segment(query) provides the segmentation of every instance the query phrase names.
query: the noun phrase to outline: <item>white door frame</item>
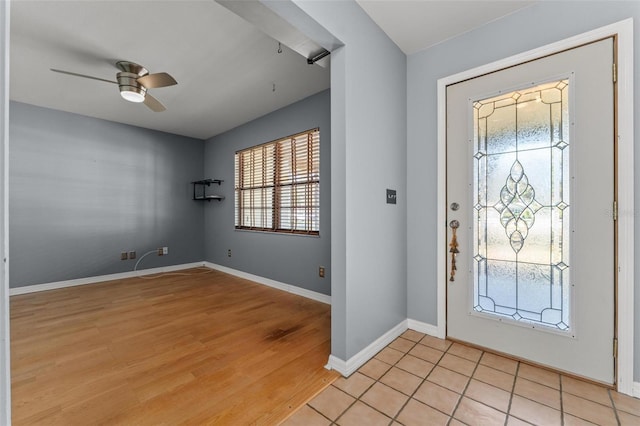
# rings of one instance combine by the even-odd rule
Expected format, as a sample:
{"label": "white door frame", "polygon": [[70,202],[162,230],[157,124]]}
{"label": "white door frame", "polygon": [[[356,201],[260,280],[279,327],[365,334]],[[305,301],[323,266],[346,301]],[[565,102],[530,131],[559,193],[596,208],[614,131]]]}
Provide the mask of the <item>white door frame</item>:
{"label": "white door frame", "polygon": [[437,307],[438,312],[437,335],[444,338],[446,331],[446,289],[447,277],[446,265],[447,229],[446,182],[446,86],[492,72],[615,35],[618,35],[618,77],[617,81],[618,139],[618,262],[617,330],[618,334],[617,391],[633,396],[634,292],[634,185],[633,136],[634,132],[633,113],[633,22],[631,18],[607,26],[494,62],[440,79],[437,84],[438,120],[438,136],[437,159],[438,163],[437,216]]}
{"label": "white door frame", "polygon": [[11,404],[10,357],[9,299],[8,246],[8,173],[9,157],[8,153],[9,139],[9,53],[10,18],[9,1],[0,1],[0,52],[0,165],[0,224],[0,237],[2,241],[0,247],[0,424],[11,425]]}

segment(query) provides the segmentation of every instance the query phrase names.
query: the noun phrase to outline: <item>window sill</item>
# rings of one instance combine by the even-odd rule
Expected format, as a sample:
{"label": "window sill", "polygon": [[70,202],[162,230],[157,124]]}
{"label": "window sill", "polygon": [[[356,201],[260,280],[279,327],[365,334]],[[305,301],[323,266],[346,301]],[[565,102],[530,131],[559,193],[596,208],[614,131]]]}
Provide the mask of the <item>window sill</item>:
{"label": "window sill", "polygon": [[298,237],[315,238],[319,238],[322,236],[319,234],[308,234],[302,233],[280,232],[268,231],[262,230],[242,229],[234,228],[234,231],[239,232],[255,233],[272,235],[277,236],[293,236]]}

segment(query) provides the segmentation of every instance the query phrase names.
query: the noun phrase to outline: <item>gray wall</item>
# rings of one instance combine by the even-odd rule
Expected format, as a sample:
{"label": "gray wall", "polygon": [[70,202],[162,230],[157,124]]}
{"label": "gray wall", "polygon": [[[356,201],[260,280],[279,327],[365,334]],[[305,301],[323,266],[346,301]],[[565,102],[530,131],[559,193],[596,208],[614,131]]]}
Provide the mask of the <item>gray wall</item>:
{"label": "gray wall", "polygon": [[[574,2],[537,2],[532,6],[480,28],[416,54],[409,56],[407,60],[408,84],[408,144],[407,148],[408,212],[408,317],[431,324],[437,324],[436,240],[437,118],[437,99],[436,88],[438,79],[610,24],[630,17],[634,18],[636,26],[634,37],[634,57],[640,57],[640,38],[637,26],[640,21],[640,3],[635,1],[621,2],[602,1],[598,2]],[[640,317],[635,316],[635,367],[634,380],[640,380]],[[635,90],[635,128],[640,129],[640,91]],[[640,200],[640,169],[636,166],[635,175],[636,200]],[[636,226],[636,254],[640,257],[640,227]],[[640,288],[636,284],[636,313],[640,308]],[[634,85],[640,88],[640,74],[636,69]],[[640,261],[636,261],[635,277],[640,277]],[[636,165],[640,157],[640,149],[635,149]]]}
{"label": "gray wall", "polygon": [[[203,177],[224,180],[221,186],[212,186],[209,191],[224,195],[226,200],[207,202],[204,207],[206,236],[205,241],[205,259],[217,264],[329,295],[331,279],[331,184],[331,169],[330,164],[331,144],[330,91],[326,90],[208,140],[205,144],[205,171]],[[320,129],[320,204],[320,237],[247,231],[235,231],[234,226],[234,156],[236,151],[317,127]],[[319,265],[326,268],[325,278],[320,278],[318,272]],[[227,254],[229,249],[233,252],[230,258]]]}
{"label": "gray wall", "polygon": [[169,246],[169,256],[148,256],[140,264],[139,269],[202,261],[204,256],[203,241],[203,205],[191,199],[190,181],[201,178],[203,169],[203,141],[19,103],[10,102],[10,175],[9,179],[10,247],[10,286],[17,287],[129,271],[133,269],[136,260],[120,261],[120,251],[136,250],[139,255],[160,246]]}
{"label": "gray wall", "polygon": [[[332,183],[332,255],[332,355],[346,361],[407,318],[406,269],[406,107],[406,57],[354,1],[305,1],[290,2],[288,7],[302,10],[343,43],[344,47],[333,50],[331,57]],[[397,189],[398,205],[386,204],[386,188]],[[303,18],[293,23],[303,33],[307,27]],[[284,2],[268,2],[264,4],[277,3],[281,16]],[[297,14],[292,11],[289,18]]]}

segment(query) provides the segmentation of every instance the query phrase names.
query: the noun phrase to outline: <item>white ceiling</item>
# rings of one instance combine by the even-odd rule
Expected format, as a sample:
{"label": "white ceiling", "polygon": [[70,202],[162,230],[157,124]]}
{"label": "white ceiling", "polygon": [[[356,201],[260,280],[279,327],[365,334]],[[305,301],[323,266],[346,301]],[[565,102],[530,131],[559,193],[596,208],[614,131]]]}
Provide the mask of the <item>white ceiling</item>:
{"label": "white ceiling", "polygon": [[[284,46],[279,55],[276,41],[213,0],[82,0],[70,1],[48,0],[13,0],[11,6],[10,96],[12,100],[167,132],[204,139],[221,133],[325,89],[330,85],[329,68],[307,64],[305,58]],[[405,53],[410,54],[470,30],[529,5],[533,1],[499,1],[357,0],[360,5]],[[119,97],[117,85],[50,72],[50,67],[115,81],[117,60],[129,60],[143,65],[151,72],[169,72],[178,82],[177,86],[153,89],[149,92],[167,107],[167,111],[156,114],[140,104],[130,103]]]}
{"label": "white ceiling", "polygon": [[[284,46],[281,54],[277,53],[278,43],[242,19],[212,0],[146,1],[56,1],[13,0],[11,6],[10,96],[12,100],[202,139],[221,133],[329,87],[329,68],[306,64],[306,59]],[[143,65],[151,72],[169,72],[178,82],[177,86],[151,89],[150,93],[167,107],[166,112],[154,113],[143,105],[130,103],[120,97],[117,85],[55,73],[48,69],[53,68],[114,80],[117,72],[115,62],[119,60],[129,60]]]}
{"label": "white ceiling", "polygon": [[412,54],[505,16],[530,5],[535,1],[526,0],[501,0],[497,1],[471,0],[463,1],[457,0],[356,0],[363,9],[390,38],[402,49],[405,54]]}

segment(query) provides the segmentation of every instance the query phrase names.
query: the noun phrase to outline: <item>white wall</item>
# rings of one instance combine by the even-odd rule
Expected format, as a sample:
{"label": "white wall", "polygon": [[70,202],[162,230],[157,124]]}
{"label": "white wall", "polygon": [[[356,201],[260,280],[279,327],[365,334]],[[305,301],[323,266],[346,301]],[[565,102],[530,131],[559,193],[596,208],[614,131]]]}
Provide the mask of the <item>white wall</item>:
{"label": "white wall", "polygon": [[[532,6],[475,30],[408,57],[407,61],[408,83],[407,89],[408,111],[407,173],[408,185],[408,231],[407,235],[408,255],[408,318],[437,325],[436,241],[436,230],[438,225],[436,221],[437,118],[436,89],[438,79],[542,46],[631,17],[635,18],[636,26],[640,20],[640,1],[615,2],[609,1],[579,2],[565,1],[561,2],[537,2]],[[640,317],[635,317],[635,380],[640,379]],[[640,174],[636,166],[635,175],[636,200],[640,200]],[[640,52],[640,36],[636,27],[634,37],[635,58]],[[636,228],[635,242],[636,253],[640,253],[640,230]],[[634,121],[637,129],[640,124],[640,110],[636,107]],[[636,312],[640,307],[640,292],[636,286]],[[640,87],[640,74],[635,73],[635,87]],[[640,151],[635,149],[636,165],[640,156]],[[640,261],[636,261],[636,277],[640,269]],[[635,93],[635,103],[640,102],[640,95]]]}

